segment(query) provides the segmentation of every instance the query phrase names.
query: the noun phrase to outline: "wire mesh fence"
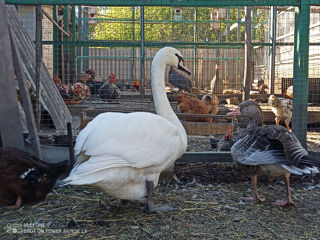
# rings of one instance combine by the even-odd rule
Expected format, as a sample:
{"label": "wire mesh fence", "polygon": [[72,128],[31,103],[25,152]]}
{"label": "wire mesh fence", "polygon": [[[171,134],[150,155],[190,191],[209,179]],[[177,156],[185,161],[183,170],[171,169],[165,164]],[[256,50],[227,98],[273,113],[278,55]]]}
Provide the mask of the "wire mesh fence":
{"label": "wire mesh fence", "polygon": [[[218,112],[213,115],[210,122],[189,123],[181,118],[189,134],[209,135],[217,133],[223,134],[232,121],[223,116],[240,101],[243,90],[245,74],[245,7],[214,8],[210,7],[144,7],[144,15],[141,15],[142,7],[84,6],[44,6],[44,10],[58,23],[60,29],[46,17],[43,18],[42,32],[43,60],[59,91],[74,118],[74,129],[76,135],[88,119],[106,111],[119,111],[123,112],[142,111],[154,112],[151,92],[151,61],[157,50],[164,46],[174,46],[180,50],[192,75],[182,77],[191,79],[192,85],[189,91],[200,99],[210,92],[219,98]],[[289,92],[293,83],[294,74],[295,8],[288,6],[280,6],[274,9],[268,6],[252,7],[251,16],[252,66],[250,88],[250,98],[257,100],[263,109],[266,124],[275,122],[271,104],[268,100],[270,93],[279,97],[292,99],[293,89]],[[307,139],[310,149],[316,151],[318,147],[320,124],[318,114],[320,114],[320,79],[318,67],[320,53],[319,44],[320,27],[319,7],[313,6],[310,13],[309,83]],[[166,70],[166,90],[172,106],[178,113],[177,102],[174,97],[181,89],[171,84],[169,80],[170,68]],[[63,134],[55,129],[48,113],[42,113],[41,129],[51,134]],[[21,7],[19,11],[27,28],[32,29],[33,23],[28,20],[32,10]],[[294,114],[291,118],[300,118]]]}

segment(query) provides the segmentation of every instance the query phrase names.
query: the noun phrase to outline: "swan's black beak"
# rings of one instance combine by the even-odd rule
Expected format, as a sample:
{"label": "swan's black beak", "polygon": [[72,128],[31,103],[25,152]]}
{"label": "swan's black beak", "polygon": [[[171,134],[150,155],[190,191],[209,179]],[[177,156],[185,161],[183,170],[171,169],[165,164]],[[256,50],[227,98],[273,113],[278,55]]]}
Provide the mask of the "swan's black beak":
{"label": "swan's black beak", "polygon": [[181,63],[178,64],[178,69],[183,71],[187,73],[189,75],[191,75],[191,73],[189,69],[185,66],[181,66]]}
{"label": "swan's black beak", "polygon": [[177,56],[178,60],[178,69],[183,71],[187,73],[189,75],[191,75],[191,73],[189,69],[185,66],[183,57],[177,54],[174,54]]}

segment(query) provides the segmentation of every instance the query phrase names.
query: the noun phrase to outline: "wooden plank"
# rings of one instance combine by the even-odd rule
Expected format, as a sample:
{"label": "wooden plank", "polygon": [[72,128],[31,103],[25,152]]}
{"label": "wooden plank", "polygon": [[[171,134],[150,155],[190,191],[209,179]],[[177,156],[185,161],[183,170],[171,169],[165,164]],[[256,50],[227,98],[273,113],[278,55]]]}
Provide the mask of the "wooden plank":
{"label": "wooden plank", "polygon": [[[67,131],[67,122],[72,122],[72,117],[58,90],[55,85],[44,63],[42,61],[41,66],[41,76],[40,74],[41,81],[40,90],[41,88],[40,100],[42,105],[49,113],[57,130],[66,133]],[[14,35],[24,66],[25,70],[27,71],[26,75],[29,76],[29,79],[34,89],[35,89],[35,72],[36,74],[35,65],[36,67],[35,58],[35,48],[34,44],[25,30],[17,12],[14,6],[7,6],[10,21]]]}
{"label": "wooden plank", "polygon": [[9,34],[7,12],[4,0],[0,0],[0,22],[3,24],[0,24],[0,43],[0,56],[1,54],[0,63],[0,128],[1,138],[3,147],[14,147],[19,149],[24,150],[24,142],[22,132],[22,128],[19,118],[20,120],[16,90],[16,84],[14,78],[14,72],[11,49],[10,39]]}
{"label": "wooden plank", "polygon": [[14,38],[13,38],[11,29],[9,27],[11,47],[12,49],[13,65],[14,63],[15,72],[18,81],[20,92],[22,100],[22,105],[26,118],[27,127],[29,132],[29,137],[31,140],[31,146],[30,153],[31,153],[36,156],[40,159],[42,159],[38,134],[36,127],[35,120],[33,112],[32,105],[27,86],[26,85],[26,77],[24,73],[22,63],[20,57],[20,55],[17,49]]}
{"label": "wooden plank", "polygon": [[[191,163],[206,162],[225,163],[232,163],[233,159],[230,152],[226,151],[227,152],[217,152],[211,151],[213,152],[185,152],[180,158],[176,160],[176,162]],[[320,159],[320,152],[309,152],[309,154],[310,154],[319,159]]]}

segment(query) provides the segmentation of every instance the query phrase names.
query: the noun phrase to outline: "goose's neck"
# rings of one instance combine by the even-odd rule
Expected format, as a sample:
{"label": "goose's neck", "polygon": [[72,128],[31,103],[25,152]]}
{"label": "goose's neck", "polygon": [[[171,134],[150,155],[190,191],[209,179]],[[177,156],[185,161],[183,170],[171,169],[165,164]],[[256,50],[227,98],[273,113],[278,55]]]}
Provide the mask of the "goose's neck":
{"label": "goose's neck", "polygon": [[167,95],[165,89],[165,78],[166,64],[160,59],[154,59],[152,65],[151,70],[152,74],[151,79],[152,92],[155,109],[157,114],[163,117],[178,127],[183,137],[186,138],[186,133],[184,128],[177,116],[173,110],[167,97]]}
{"label": "goose's neck", "polygon": [[262,113],[256,112],[254,117],[252,118],[250,118],[249,123],[247,127],[247,128],[251,128],[260,126],[260,128],[263,124],[263,122]]}

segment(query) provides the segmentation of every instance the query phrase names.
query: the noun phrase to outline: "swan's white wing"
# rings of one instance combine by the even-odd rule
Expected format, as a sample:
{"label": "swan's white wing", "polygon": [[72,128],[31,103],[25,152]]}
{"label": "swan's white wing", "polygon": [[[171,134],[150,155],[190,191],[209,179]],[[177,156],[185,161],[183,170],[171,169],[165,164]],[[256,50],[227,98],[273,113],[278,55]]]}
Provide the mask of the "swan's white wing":
{"label": "swan's white wing", "polygon": [[128,166],[138,168],[143,168],[162,165],[167,161],[171,162],[184,153],[185,147],[181,136],[176,126],[160,116],[154,114],[141,112],[127,114],[117,113],[105,113],[98,116],[80,133],[76,141],[75,150],[76,154],[83,152],[90,157],[86,165],[86,171],[95,169],[98,170],[114,167],[119,167]]}

